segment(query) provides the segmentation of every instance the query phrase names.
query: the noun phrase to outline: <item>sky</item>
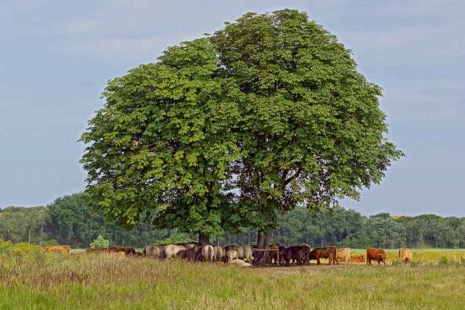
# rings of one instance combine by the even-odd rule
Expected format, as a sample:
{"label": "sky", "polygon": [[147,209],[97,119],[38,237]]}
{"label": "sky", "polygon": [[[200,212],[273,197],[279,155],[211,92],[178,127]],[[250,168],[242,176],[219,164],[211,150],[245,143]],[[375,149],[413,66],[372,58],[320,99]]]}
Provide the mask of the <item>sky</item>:
{"label": "sky", "polygon": [[382,86],[384,94],[380,101],[381,109],[386,113],[389,126],[389,138],[407,155],[391,166],[381,184],[364,190],[360,201],[343,200],[342,205],[368,215],[385,212],[395,215],[416,215],[430,213],[446,216],[465,216],[465,62],[465,2],[458,0],[400,0],[382,1],[364,0],[264,1],[187,0],[172,1],[126,0],[93,0],[71,1],[47,0],[2,0],[0,6],[0,207],[47,205],[59,197],[82,191],[85,187],[86,174],[79,162],[85,146],[77,140],[86,129],[88,121],[103,104],[100,95],[109,80],[122,75],[140,64],[152,62],[168,47],[221,29],[226,21],[232,22],[247,12],[265,13],[285,8],[292,8],[307,12],[309,17],[337,36],[347,49],[351,50],[361,72],[372,82]]}

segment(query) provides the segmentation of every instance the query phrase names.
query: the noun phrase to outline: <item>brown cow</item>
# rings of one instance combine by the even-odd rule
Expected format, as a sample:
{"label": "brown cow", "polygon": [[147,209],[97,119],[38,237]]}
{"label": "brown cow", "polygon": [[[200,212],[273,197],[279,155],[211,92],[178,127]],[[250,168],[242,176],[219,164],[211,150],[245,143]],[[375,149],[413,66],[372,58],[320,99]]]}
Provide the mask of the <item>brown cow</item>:
{"label": "brown cow", "polygon": [[143,253],[141,253],[136,251],[134,248],[130,247],[123,247],[114,246],[110,247],[110,252],[123,252],[127,255],[141,256],[139,255]]}
{"label": "brown cow", "polygon": [[47,253],[62,253],[69,254],[70,252],[70,246],[68,245],[59,245],[57,246],[46,246],[45,251]]}
{"label": "brown cow", "polygon": [[341,261],[345,263],[348,263],[350,258],[350,248],[338,248],[337,251],[337,258],[338,262]]}
{"label": "brown cow", "polygon": [[[283,253],[285,252],[282,250],[286,248],[278,244],[271,244],[273,245],[269,245],[268,249],[270,250],[269,253],[268,261],[269,263],[273,263],[278,265],[282,262],[283,258]],[[278,259],[279,256],[279,261]]]}
{"label": "brown cow", "polygon": [[298,265],[302,265],[305,262],[309,264],[310,247],[306,246],[291,246],[293,247],[288,247],[284,252],[284,253],[283,257],[286,262],[286,266],[289,266],[292,259],[298,263]]}
{"label": "brown cow", "polygon": [[399,260],[404,263],[411,263],[412,261],[412,255],[411,251],[407,248],[402,248],[400,249],[399,250]]}
{"label": "brown cow", "polygon": [[386,254],[384,250],[379,248],[369,247],[367,249],[367,264],[371,266],[371,261],[373,260],[378,262],[378,264],[379,266],[382,261],[386,266]]}
{"label": "brown cow", "polygon": [[365,257],[362,255],[355,255],[350,257],[350,262],[359,263],[364,263],[365,261]]}
{"label": "brown cow", "polygon": [[130,247],[123,247],[111,246],[113,247],[103,248],[90,248],[86,249],[86,253],[115,253],[124,252],[126,256],[127,255],[129,256],[131,255],[136,256],[140,256],[143,254],[141,253],[136,251],[134,248]]}
{"label": "brown cow", "polygon": [[334,246],[327,246],[329,247],[317,248],[316,248],[310,252],[309,259],[310,260],[317,260],[317,265],[320,265],[320,258],[328,258],[329,260],[329,265],[334,264],[339,264],[337,257],[337,248]]}
{"label": "brown cow", "polygon": [[176,256],[177,258],[186,259],[191,262],[195,261],[196,256],[197,252],[197,247],[196,247],[189,249],[181,250],[176,253]]}
{"label": "brown cow", "polygon": [[164,246],[162,246],[148,245],[144,247],[143,252],[147,257],[154,258],[160,258],[161,254],[162,251],[163,253]]}

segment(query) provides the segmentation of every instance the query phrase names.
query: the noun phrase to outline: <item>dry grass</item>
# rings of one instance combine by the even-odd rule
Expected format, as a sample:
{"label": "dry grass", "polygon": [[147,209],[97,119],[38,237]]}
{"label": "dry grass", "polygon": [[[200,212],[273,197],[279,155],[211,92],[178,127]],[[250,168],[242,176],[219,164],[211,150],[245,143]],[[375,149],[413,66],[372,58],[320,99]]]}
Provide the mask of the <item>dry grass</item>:
{"label": "dry grass", "polygon": [[[322,309],[326,308],[343,309],[375,308],[384,309],[465,309],[463,294],[465,290],[465,265],[455,260],[441,263],[442,252],[415,252],[414,257],[423,257],[427,260],[438,257],[436,264],[420,264],[371,267],[361,264],[351,264],[335,266],[315,266],[243,269],[216,264],[193,264],[180,261],[161,261],[142,258],[123,258],[112,255],[88,255],[84,254],[58,255],[38,253],[31,255],[0,255],[0,309],[126,309],[217,309]],[[465,256],[465,251],[460,252]]]}

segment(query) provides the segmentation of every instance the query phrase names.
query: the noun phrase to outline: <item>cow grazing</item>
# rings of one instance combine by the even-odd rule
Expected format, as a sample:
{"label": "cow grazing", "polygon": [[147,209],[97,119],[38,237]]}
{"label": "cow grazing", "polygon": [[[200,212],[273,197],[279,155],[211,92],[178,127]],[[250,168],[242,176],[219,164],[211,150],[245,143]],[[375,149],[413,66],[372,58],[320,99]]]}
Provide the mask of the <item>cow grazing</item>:
{"label": "cow grazing", "polygon": [[350,248],[338,248],[337,251],[337,258],[338,262],[340,261],[346,263],[348,263],[351,256],[350,253]]}
{"label": "cow grazing", "polygon": [[320,259],[323,258],[328,258],[329,262],[328,265],[335,264],[339,264],[337,257],[337,248],[334,246],[327,246],[329,247],[317,248],[313,249],[310,253],[309,258],[309,260],[317,260],[317,265],[320,265]]}
{"label": "cow grazing", "polygon": [[399,249],[399,258],[400,262],[405,263],[411,263],[412,261],[412,255],[411,251],[407,248],[403,248]]}
{"label": "cow grazing", "polygon": [[235,250],[228,250],[226,253],[224,261],[226,264],[226,262],[230,262],[234,259],[237,259],[238,257],[238,252]]}
{"label": "cow grazing", "polygon": [[70,246],[68,245],[59,245],[57,246],[46,246],[45,251],[47,253],[60,253],[69,254],[70,252]]}
{"label": "cow grazing", "polygon": [[177,252],[181,251],[179,250],[183,250],[187,249],[183,246],[179,245],[166,245],[164,249],[164,258],[168,259],[173,258],[176,256]]}
{"label": "cow grazing", "polygon": [[379,248],[369,247],[368,247],[366,251],[367,255],[367,264],[371,266],[371,261],[373,260],[378,262],[378,264],[379,266],[382,261],[386,266],[386,254],[384,250]]}

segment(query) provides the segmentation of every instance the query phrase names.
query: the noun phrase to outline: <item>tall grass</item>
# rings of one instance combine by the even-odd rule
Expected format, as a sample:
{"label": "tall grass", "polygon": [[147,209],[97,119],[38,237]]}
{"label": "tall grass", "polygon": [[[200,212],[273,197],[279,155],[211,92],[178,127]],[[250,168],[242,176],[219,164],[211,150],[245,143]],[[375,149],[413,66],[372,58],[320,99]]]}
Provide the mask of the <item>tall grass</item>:
{"label": "tall grass", "polygon": [[[465,250],[455,249],[410,249],[412,253],[413,259],[413,265],[422,265],[420,266],[428,265],[432,266],[439,265],[453,265],[451,264],[465,265]],[[389,263],[399,264],[398,249],[387,249],[386,252]],[[352,255],[366,255],[366,249],[352,249],[351,252]]]}
{"label": "tall grass", "polygon": [[366,308],[389,309],[465,309],[465,303],[465,265],[458,264],[414,265],[410,266],[398,265],[383,267],[370,267],[363,265],[317,266],[242,269],[221,264],[189,263],[182,261],[161,261],[143,258],[123,258],[110,255],[88,255],[84,254],[56,255],[35,253],[26,255],[5,254],[0,256],[0,309],[194,309],[324,309],[330,307],[334,309],[355,309]]}

